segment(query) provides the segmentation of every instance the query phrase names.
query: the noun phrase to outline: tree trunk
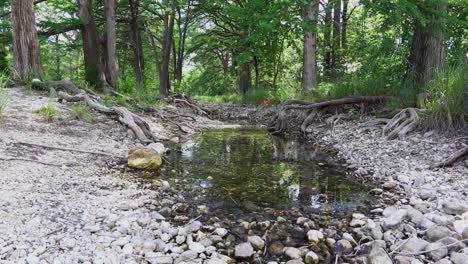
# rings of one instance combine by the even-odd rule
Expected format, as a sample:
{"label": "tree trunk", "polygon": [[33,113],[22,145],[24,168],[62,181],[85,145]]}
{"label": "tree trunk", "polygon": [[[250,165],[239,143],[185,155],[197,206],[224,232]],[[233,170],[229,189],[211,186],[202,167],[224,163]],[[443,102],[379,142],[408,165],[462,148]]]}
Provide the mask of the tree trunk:
{"label": "tree trunk", "polygon": [[332,79],[336,78],[337,72],[340,66],[339,64],[340,60],[340,48],[341,26],[341,0],[335,0],[334,4],[333,17],[334,22],[333,23],[333,33],[332,60],[332,70],[331,68],[332,74]]}
{"label": "tree trunk", "polygon": [[343,0],[343,8],[342,19],[341,38],[341,44],[342,52],[341,57],[342,63],[345,63],[347,50],[347,23],[349,18],[347,12],[348,12],[348,8],[349,0]]}
{"label": "tree trunk", "polygon": [[303,77],[302,81],[303,91],[304,95],[308,96],[311,95],[312,90],[316,88],[318,84],[317,67],[316,46],[317,48],[317,25],[319,5],[319,0],[311,0],[306,2],[305,6],[303,8],[303,19],[307,24],[307,26],[310,26],[310,30],[304,33],[303,48]]}
{"label": "tree trunk", "polygon": [[331,34],[332,12],[332,3],[328,2],[325,7],[325,12],[324,23],[325,27],[324,36],[324,69],[324,75],[328,77],[330,77],[330,72],[332,67],[331,64],[331,52],[332,48],[331,39]]}
{"label": "tree trunk", "polygon": [[239,75],[239,90],[241,95],[243,96],[247,93],[251,86],[251,74],[250,65],[247,63],[243,63],[240,70]]}
{"label": "tree trunk", "polygon": [[105,0],[105,5],[106,27],[106,43],[105,41],[107,59],[105,66],[105,74],[107,83],[115,90],[117,88],[118,72],[117,58],[116,47],[116,23],[115,19],[116,7],[116,0]]}
{"label": "tree trunk", "polygon": [[93,86],[97,88],[102,89],[103,81],[102,71],[100,63],[99,41],[99,37],[97,31],[92,4],[92,0],[78,0],[79,12],[79,16],[83,25],[81,32],[82,36],[82,40],[84,56],[85,70],[85,78],[88,83]]}
{"label": "tree trunk", "polygon": [[144,58],[142,42],[141,37],[141,32],[139,24],[139,0],[129,0],[130,10],[130,25],[131,35],[133,54],[133,60],[135,77],[137,81],[138,88],[141,89],[144,87],[144,68],[145,70],[144,62]]}
{"label": "tree trunk", "polygon": [[[159,72],[160,90],[160,94],[164,96],[169,95],[170,89],[169,69],[170,63],[170,58],[172,41],[173,37],[175,16],[175,3],[172,1],[170,1],[171,11],[169,12],[166,11],[164,17],[164,28],[162,46],[162,52],[161,69]],[[168,4],[169,0],[165,0],[165,4]]]}
{"label": "tree trunk", "polygon": [[39,77],[42,75],[42,71],[40,57],[40,49],[33,6],[33,0],[14,0],[11,7],[12,11],[13,43],[13,52],[14,62],[12,75],[14,80],[18,81],[28,77]]}
{"label": "tree trunk", "polygon": [[[430,81],[437,77],[437,74],[445,71],[445,59],[444,36],[443,32],[444,22],[440,22],[440,18],[435,17],[435,13],[430,16],[431,21],[430,26],[425,28],[419,25],[415,25],[412,45],[408,62],[408,69],[402,85],[411,89],[415,92],[422,88],[426,88]],[[435,7],[434,12],[446,9],[446,4]]]}

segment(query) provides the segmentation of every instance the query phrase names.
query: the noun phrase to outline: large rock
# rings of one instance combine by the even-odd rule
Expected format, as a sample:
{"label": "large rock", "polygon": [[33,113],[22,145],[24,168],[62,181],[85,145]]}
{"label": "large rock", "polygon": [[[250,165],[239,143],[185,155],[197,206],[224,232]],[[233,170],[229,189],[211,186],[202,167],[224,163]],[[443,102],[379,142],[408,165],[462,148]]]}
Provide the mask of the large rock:
{"label": "large rock", "polygon": [[466,264],[468,260],[468,254],[453,252],[450,256],[451,261],[455,264]]}
{"label": "large rock", "polygon": [[316,243],[320,241],[320,240],[324,238],[324,237],[323,233],[317,230],[311,230],[307,232],[308,241],[311,243]]}
{"label": "large rock", "polygon": [[376,248],[372,250],[368,258],[369,264],[393,264],[393,263],[391,259],[388,255],[384,249],[380,248]]}
{"label": "large rock", "polygon": [[341,239],[333,245],[332,250],[332,252],[336,255],[342,255],[351,253],[353,249],[351,242],[345,239]]}
{"label": "large rock", "polygon": [[453,232],[450,229],[446,228],[448,227],[435,225],[433,226],[427,230],[426,235],[427,239],[431,242],[434,242],[445,237],[449,237],[453,236]]}
{"label": "large rock", "polygon": [[235,248],[235,252],[234,254],[236,258],[241,259],[247,259],[249,258],[255,253],[253,248],[251,244],[247,242],[246,243],[242,243],[236,246]]}
{"label": "large rock", "polygon": [[129,150],[128,155],[128,167],[135,169],[150,171],[154,171],[158,169],[162,165],[162,161],[161,157],[157,151],[151,148],[143,147],[137,147]]}
{"label": "large rock", "polygon": [[393,229],[397,227],[405,220],[408,215],[408,211],[404,209],[399,209],[387,217],[383,219],[383,225],[385,229]]}
{"label": "large rock", "polygon": [[453,222],[454,230],[461,236],[463,235],[463,231],[468,228],[468,219],[464,220],[458,220]]}
{"label": "large rock", "polygon": [[166,151],[165,147],[162,143],[158,142],[156,143],[152,143],[148,145],[148,148],[150,148],[156,151],[160,156],[164,155]]}
{"label": "large rock", "polygon": [[440,242],[436,242],[428,245],[424,250],[429,252],[427,254],[432,260],[437,261],[443,258],[448,254],[448,250],[444,245],[444,244]]}
{"label": "large rock", "polygon": [[252,244],[252,245],[256,250],[260,250],[264,248],[265,244],[264,240],[261,237],[257,236],[249,236],[248,238],[248,242]]}
{"label": "large rock", "polygon": [[302,254],[301,250],[298,249],[293,247],[287,247],[285,248],[284,249],[284,254],[285,254],[287,258],[292,259],[302,259]]}
{"label": "large rock", "polygon": [[315,252],[311,251],[310,251],[306,254],[305,259],[305,263],[308,264],[318,264],[320,260],[318,255]]}
{"label": "large rock", "polygon": [[424,264],[421,261],[413,257],[405,256],[395,256],[395,263],[398,264]]}
{"label": "large rock", "polygon": [[429,242],[425,241],[425,240],[413,237],[414,238],[410,238],[405,242],[401,242],[404,243],[400,248],[401,252],[408,253],[416,253],[423,250],[423,249],[429,245]]}
{"label": "large rock", "polygon": [[467,205],[456,200],[451,200],[447,201],[442,204],[442,208],[445,213],[450,214],[456,215],[460,215],[468,211],[468,205]]}

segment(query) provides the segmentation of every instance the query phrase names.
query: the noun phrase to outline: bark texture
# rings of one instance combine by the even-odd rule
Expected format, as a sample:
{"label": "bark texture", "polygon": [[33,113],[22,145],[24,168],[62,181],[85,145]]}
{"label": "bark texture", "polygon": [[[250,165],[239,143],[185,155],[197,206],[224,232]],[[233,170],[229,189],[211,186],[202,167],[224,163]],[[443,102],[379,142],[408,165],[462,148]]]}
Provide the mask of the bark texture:
{"label": "bark texture", "polygon": [[302,81],[303,89],[303,93],[307,96],[311,94],[312,90],[317,87],[318,83],[317,68],[317,59],[316,55],[317,41],[317,25],[319,4],[319,0],[311,0],[307,1],[306,5],[303,9],[303,20],[309,25],[311,29],[304,33],[303,48],[303,77]]}
{"label": "bark texture", "polygon": [[107,82],[114,90],[117,89],[118,71],[117,59],[116,44],[116,23],[115,19],[116,7],[116,0],[105,0],[105,5],[106,27],[105,50],[106,59],[103,64],[104,68],[105,77]]}
{"label": "bark texture", "polygon": [[14,0],[11,7],[12,11],[13,37],[13,56],[14,60],[13,71],[13,80],[20,80],[29,77],[39,77],[42,75],[42,71],[40,57],[40,48],[37,33],[34,10],[33,9],[33,0]]}
{"label": "bark texture", "polygon": [[166,11],[164,15],[164,28],[162,44],[162,52],[161,64],[159,68],[160,94],[165,96],[169,95],[170,91],[170,84],[169,71],[170,61],[171,47],[173,43],[174,24],[175,18],[175,3],[171,0],[165,0],[164,2],[166,6],[170,7],[170,11]]}
{"label": "bark texture", "polygon": [[139,0],[129,0],[130,12],[130,26],[133,54],[134,73],[138,84],[138,88],[144,88],[144,77],[145,65],[144,61],[142,41],[141,34],[140,21]]}
{"label": "bark texture", "polygon": [[97,31],[94,15],[93,9],[92,0],[78,0],[79,16],[83,25],[81,32],[82,36],[83,47],[85,67],[85,78],[88,83],[97,88],[101,88],[103,83],[102,68],[101,70],[100,60],[99,37]]}

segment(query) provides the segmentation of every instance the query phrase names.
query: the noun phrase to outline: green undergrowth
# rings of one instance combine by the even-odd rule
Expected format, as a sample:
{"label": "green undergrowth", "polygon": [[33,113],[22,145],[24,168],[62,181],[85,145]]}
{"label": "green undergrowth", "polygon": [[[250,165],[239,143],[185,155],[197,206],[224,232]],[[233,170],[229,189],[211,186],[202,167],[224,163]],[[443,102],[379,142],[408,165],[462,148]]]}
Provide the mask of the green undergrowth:
{"label": "green undergrowth", "polygon": [[80,120],[89,123],[93,123],[94,119],[92,115],[92,109],[86,103],[80,102],[79,102],[70,107],[68,111],[69,116],[71,119]]}
{"label": "green undergrowth", "polygon": [[6,93],[6,87],[9,81],[9,78],[4,74],[0,74],[0,119],[2,119],[4,114],[8,100],[8,97]]}
{"label": "green undergrowth", "polygon": [[432,82],[431,82],[426,96],[422,103],[422,108],[426,110],[430,114],[423,120],[425,125],[429,129],[434,129],[440,132],[449,133],[460,131],[466,128],[468,107],[467,101],[468,97],[468,92],[466,86],[468,82],[467,72],[468,68],[466,64],[449,67],[447,72],[445,75],[441,75]]}
{"label": "green undergrowth", "polygon": [[57,118],[59,113],[55,105],[54,105],[50,102],[48,102],[47,105],[36,111],[36,113],[42,117],[48,122],[52,122]]}

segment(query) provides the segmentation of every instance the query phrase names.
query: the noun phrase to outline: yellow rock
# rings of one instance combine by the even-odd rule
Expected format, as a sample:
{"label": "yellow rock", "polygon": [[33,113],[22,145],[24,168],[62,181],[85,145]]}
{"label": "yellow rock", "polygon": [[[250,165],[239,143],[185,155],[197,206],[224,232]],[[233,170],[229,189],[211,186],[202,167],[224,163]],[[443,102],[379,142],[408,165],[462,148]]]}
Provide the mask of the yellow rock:
{"label": "yellow rock", "polygon": [[162,164],[162,160],[159,154],[154,150],[150,148],[144,147],[138,147],[133,149],[129,150],[128,155],[128,167],[135,169],[139,169],[149,171],[154,171],[158,169]]}

